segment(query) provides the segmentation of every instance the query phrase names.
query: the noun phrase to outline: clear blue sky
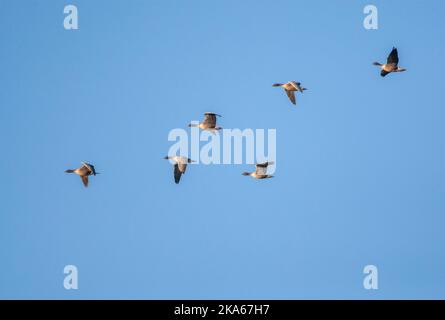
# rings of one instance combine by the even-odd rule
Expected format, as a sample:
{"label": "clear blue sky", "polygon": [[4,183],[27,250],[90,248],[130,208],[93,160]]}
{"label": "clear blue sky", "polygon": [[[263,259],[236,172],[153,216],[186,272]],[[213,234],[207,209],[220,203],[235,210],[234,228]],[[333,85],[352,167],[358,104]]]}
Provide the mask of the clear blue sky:
{"label": "clear blue sky", "polygon": [[[444,1],[252,1],[0,1],[0,127],[2,182],[0,186],[0,298],[133,298],[140,299],[249,298],[280,299],[323,298],[383,299],[388,298],[445,298],[445,215],[444,82]],[[222,114],[221,125],[226,128],[277,128],[277,168],[274,179],[257,181],[239,174],[252,168],[247,165],[192,165],[178,186],[173,181],[171,165],[163,159],[172,143],[166,140],[170,128],[185,128],[190,121],[199,119],[206,110]],[[401,65],[409,71],[381,78],[372,61],[384,61],[392,46],[398,46]],[[298,108],[292,106],[280,89],[270,87],[272,83],[298,79],[310,90],[298,98]],[[90,188],[84,189],[79,178],[63,172],[83,160],[92,162],[102,174],[91,179]],[[363,7],[371,2],[379,8],[379,31],[368,31],[363,28]],[[79,31],[63,30],[63,6],[73,3],[79,8]],[[379,290],[369,292],[362,287],[364,265],[375,264],[379,271]],[[72,263],[79,269],[79,289],[68,291],[63,288],[63,268]]]}

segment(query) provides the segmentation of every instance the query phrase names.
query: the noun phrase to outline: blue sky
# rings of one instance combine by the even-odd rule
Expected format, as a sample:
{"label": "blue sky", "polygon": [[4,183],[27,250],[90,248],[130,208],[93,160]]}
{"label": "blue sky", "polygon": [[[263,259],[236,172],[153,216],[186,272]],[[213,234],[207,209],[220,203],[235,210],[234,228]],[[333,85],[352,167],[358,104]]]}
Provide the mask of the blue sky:
{"label": "blue sky", "polygon": [[[2,181],[0,213],[0,298],[54,299],[220,299],[332,299],[445,298],[444,215],[445,169],[443,87],[445,45],[443,41],[445,3],[439,1],[282,1],[278,4],[267,1],[0,1],[0,62],[1,66],[0,127]],[[170,130],[200,119],[206,110],[220,113],[223,128],[277,129],[277,168],[274,179],[258,181],[240,175],[253,167],[248,165],[192,165],[178,186],[173,181],[171,165],[163,159],[172,143],[166,139]],[[401,64],[409,71],[381,78],[372,61],[384,61],[392,46],[398,46]],[[91,179],[89,189],[83,188],[79,178],[63,172],[85,160],[93,163],[102,174]],[[298,108],[291,105],[282,91],[271,83],[298,80],[310,90],[298,98]],[[63,7],[74,3],[79,9],[79,30],[67,31],[63,28]],[[363,8],[372,2],[379,10],[379,29],[370,31],[363,29]],[[70,263],[79,269],[79,289],[67,291],[63,286],[63,268]],[[379,290],[363,289],[363,268],[370,263],[379,269]]]}

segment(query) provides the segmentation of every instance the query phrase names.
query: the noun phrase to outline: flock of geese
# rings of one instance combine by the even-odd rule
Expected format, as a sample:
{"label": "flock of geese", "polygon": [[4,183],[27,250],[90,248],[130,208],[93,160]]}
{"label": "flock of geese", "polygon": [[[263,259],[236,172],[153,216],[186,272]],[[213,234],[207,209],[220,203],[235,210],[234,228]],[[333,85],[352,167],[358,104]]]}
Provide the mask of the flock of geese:
{"label": "flock of geese", "polygon": [[[378,62],[374,62],[373,65],[378,66],[381,70],[380,74],[383,78],[390,73],[403,72],[407,70],[398,66],[399,60],[397,48],[393,47],[387,58],[387,62],[384,64]],[[186,171],[187,165],[196,161],[194,161],[184,156],[167,156],[163,159],[170,160],[174,165],[174,180],[177,185],[180,181],[181,177]],[[217,125],[217,117],[222,117],[218,114],[209,112],[204,113],[204,120],[198,124],[189,124],[189,127],[197,127],[202,130],[206,130],[214,133],[222,128]],[[76,169],[69,169],[64,171],[67,173],[74,173],[80,176],[84,186],[88,188],[89,180],[89,176],[95,176],[100,173],[95,171],[95,167],[91,164],[86,162],[82,162],[82,166]],[[292,104],[296,105],[295,93],[299,92],[303,93],[307,89],[301,86],[301,82],[292,81],[285,83],[276,83],[271,86],[276,87],[282,87],[287,95]],[[257,179],[263,179],[272,178],[272,175],[267,174],[267,167],[274,163],[270,161],[263,163],[257,163],[255,172],[244,172],[242,175],[251,177]]]}
{"label": "flock of geese", "polygon": [[[180,181],[181,177],[186,171],[187,165],[196,161],[182,156],[167,156],[163,159],[169,160],[173,163],[174,171],[174,180],[177,185]],[[198,124],[189,124],[189,127],[196,127],[200,129],[209,131],[213,133],[223,128],[217,125],[217,117],[221,117],[221,115],[209,112],[205,112],[204,115],[204,120]],[[272,178],[273,176],[267,174],[267,167],[274,163],[270,161],[264,163],[256,164],[256,171],[252,172],[247,172],[241,173],[246,176],[250,176],[256,179],[261,179]],[[293,89],[284,89],[288,92],[292,92],[293,99],[290,100],[294,103],[295,99],[293,91],[298,91],[297,87],[300,88],[300,83],[294,82],[296,81],[292,81],[287,84],[293,83],[292,88],[296,88],[291,91],[289,91]],[[273,86],[277,86],[280,84],[276,84]],[[280,86],[285,86],[288,84]]]}

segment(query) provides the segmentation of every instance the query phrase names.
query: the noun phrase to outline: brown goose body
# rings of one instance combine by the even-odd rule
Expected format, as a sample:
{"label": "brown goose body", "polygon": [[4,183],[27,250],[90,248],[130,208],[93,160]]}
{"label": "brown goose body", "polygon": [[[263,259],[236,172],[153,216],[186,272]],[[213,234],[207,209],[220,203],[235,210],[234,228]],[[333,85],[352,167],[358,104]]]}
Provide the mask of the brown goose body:
{"label": "brown goose body", "polygon": [[217,117],[221,117],[221,115],[214,113],[210,112],[206,112],[205,114],[204,112],[204,119],[201,123],[197,124],[189,124],[189,127],[197,127],[203,130],[206,130],[214,132],[223,129],[219,126],[217,126]]}
{"label": "brown goose body", "polygon": [[273,176],[268,174],[267,173],[267,167],[272,164],[275,163],[270,161],[268,162],[256,164],[256,171],[252,172],[245,172],[241,174],[245,176],[250,176],[255,179],[262,179],[273,178]]}
{"label": "brown goose body", "polygon": [[296,105],[296,103],[295,92],[299,92],[303,93],[303,92],[308,89],[301,87],[301,82],[292,81],[288,81],[290,82],[284,83],[286,84],[276,83],[271,86],[277,87],[281,87],[283,88],[292,104]]}
{"label": "brown goose body", "polygon": [[76,169],[68,169],[64,171],[67,173],[74,173],[80,176],[81,179],[85,187],[88,187],[89,183],[89,176],[98,174],[95,170],[94,166],[86,162],[82,162],[82,166]]}

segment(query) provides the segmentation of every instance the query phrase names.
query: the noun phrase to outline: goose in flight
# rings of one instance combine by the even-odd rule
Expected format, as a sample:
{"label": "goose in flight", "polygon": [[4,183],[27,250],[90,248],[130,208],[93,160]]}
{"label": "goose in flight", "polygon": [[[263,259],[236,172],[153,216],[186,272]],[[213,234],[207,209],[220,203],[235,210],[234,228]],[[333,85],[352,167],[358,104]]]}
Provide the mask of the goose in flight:
{"label": "goose in flight", "polygon": [[292,104],[296,105],[296,100],[294,91],[295,92],[299,92],[304,93],[302,92],[308,89],[301,87],[301,83],[299,82],[294,81],[290,81],[284,84],[278,83],[276,83],[271,86],[278,87],[282,87],[286,93],[292,103]]}
{"label": "goose in flight", "polygon": [[188,162],[189,163],[196,162],[186,157],[178,156],[167,156],[163,159],[174,161],[174,176],[175,182],[177,185],[180,181],[180,179],[182,174],[185,174]]}
{"label": "goose in flight", "polygon": [[394,72],[402,72],[407,70],[398,66],[399,61],[398,52],[397,50],[394,46],[390,54],[388,55],[386,64],[382,64],[378,62],[374,62],[373,65],[379,66],[381,70],[381,76],[384,77],[388,74]]}
{"label": "goose in flight", "polygon": [[207,130],[213,132],[218,131],[216,130],[221,130],[222,128],[216,125],[217,119],[217,117],[222,117],[218,114],[213,113],[209,112],[205,112],[207,113],[204,113],[204,121],[198,124],[189,124],[189,127],[197,127],[203,130]]}
{"label": "goose in flight", "polygon": [[86,162],[82,162],[82,166],[76,169],[69,169],[64,171],[67,173],[74,173],[80,176],[81,179],[85,187],[88,187],[89,180],[88,176],[99,174],[99,173],[95,171],[95,167],[92,165]]}
{"label": "goose in flight", "polygon": [[267,174],[267,168],[268,166],[273,164],[275,162],[264,162],[266,163],[256,164],[256,171],[254,172],[245,172],[241,174],[245,176],[250,176],[253,178],[257,179],[261,179],[272,178],[273,176]]}

